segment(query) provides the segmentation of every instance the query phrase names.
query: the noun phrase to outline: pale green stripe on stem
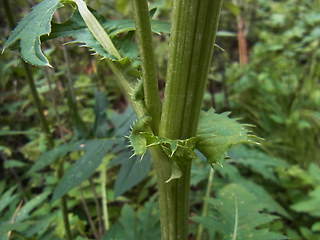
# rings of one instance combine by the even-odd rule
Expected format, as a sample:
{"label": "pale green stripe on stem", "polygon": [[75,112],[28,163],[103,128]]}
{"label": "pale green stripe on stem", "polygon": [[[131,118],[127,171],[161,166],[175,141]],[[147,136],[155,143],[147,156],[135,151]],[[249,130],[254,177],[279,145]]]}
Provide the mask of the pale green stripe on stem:
{"label": "pale green stripe on stem", "polygon": [[158,90],[158,85],[156,67],[153,44],[152,35],[148,5],[146,0],[132,0],[133,11],[139,48],[140,53],[142,70],[144,87],[144,93],[147,112],[152,118],[151,128],[156,136],[158,133],[158,131],[160,120],[161,103]]}

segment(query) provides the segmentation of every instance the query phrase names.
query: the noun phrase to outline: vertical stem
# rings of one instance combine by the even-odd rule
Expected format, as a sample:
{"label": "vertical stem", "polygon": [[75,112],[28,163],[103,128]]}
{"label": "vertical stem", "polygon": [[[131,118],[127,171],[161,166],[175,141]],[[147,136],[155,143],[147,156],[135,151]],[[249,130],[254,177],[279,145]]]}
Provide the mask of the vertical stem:
{"label": "vertical stem", "polygon": [[[43,112],[43,108],[36,88],[31,70],[28,64],[21,60],[23,65],[30,90],[35,104],[37,109],[38,116],[40,120],[43,131],[46,135],[46,138],[48,143],[48,147],[49,149],[53,147],[54,145],[53,139],[50,135],[49,125],[45,117]],[[2,0],[6,15],[11,29],[13,29],[15,25],[14,17],[13,16],[8,0]]]}
{"label": "vertical stem", "polygon": [[[184,139],[192,137],[196,135],[201,108],[206,86],[208,72],[213,52],[215,37],[217,29],[222,0],[174,0],[173,19],[168,64],[166,85],[163,109],[159,132],[159,136],[174,139]],[[182,164],[178,165],[182,172],[182,178],[165,183],[171,171],[170,160],[162,153],[156,149],[151,151],[157,173],[160,199],[161,225],[162,240],[186,240],[188,236],[189,198],[190,177],[191,163]]]}
{"label": "vertical stem", "polygon": [[104,224],[105,230],[109,230],[110,225],[109,222],[108,212],[107,205],[107,199],[106,186],[107,180],[106,167],[107,163],[106,165],[103,161],[102,168],[100,173],[101,179],[101,185],[102,203],[103,212]]}
{"label": "vertical stem", "polygon": [[[209,176],[208,180],[207,187],[204,200],[203,205],[201,216],[204,217],[206,216],[208,207],[208,203],[207,198],[211,197],[210,196],[211,191],[212,183],[214,172],[214,171],[213,167],[211,167]],[[199,224],[196,240],[201,240],[203,229],[203,225],[201,224]]]}
{"label": "vertical stem", "polygon": [[94,182],[92,178],[91,176],[89,179],[90,187],[92,191],[94,196],[94,200],[96,208],[99,225],[97,226],[99,226],[98,231],[100,236],[102,236],[103,233],[102,228],[103,230],[102,223],[102,218],[101,214],[100,207],[98,199],[98,195],[95,188]]}
{"label": "vertical stem", "polygon": [[[62,126],[60,119],[60,115],[59,115],[57,106],[55,101],[55,97],[54,96],[49,72],[46,71],[48,69],[45,69],[45,74],[48,82],[51,98],[55,113],[57,119],[58,127],[60,134],[64,143],[66,143],[65,137],[61,128]],[[67,237],[68,240],[73,240],[69,222],[68,215],[67,200],[67,196],[63,196],[61,199],[61,207],[63,218],[64,225]],[[63,175],[64,169],[64,158],[60,158],[58,162],[57,167],[58,178],[61,179]]]}
{"label": "vertical stem", "polygon": [[144,93],[147,111],[152,118],[151,127],[154,133],[154,134],[158,134],[158,131],[160,119],[161,103],[159,94],[158,89],[158,85],[156,67],[153,44],[149,11],[148,9],[148,5],[146,0],[132,0],[132,4],[133,8],[135,24],[141,59],[141,63],[143,76],[144,89]]}
{"label": "vertical stem", "polygon": [[85,213],[87,216],[87,218],[89,222],[89,224],[93,232],[93,234],[95,237],[95,239],[99,239],[100,238],[97,230],[94,224],[88,207],[85,200],[85,197],[84,197],[81,185],[81,183],[78,188],[78,189],[80,193],[80,197]]}
{"label": "vertical stem", "polygon": [[[64,58],[67,68],[67,75],[66,73],[67,81],[67,96],[68,100],[67,100],[70,112],[71,112],[72,119],[80,132],[82,136],[85,136],[87,132],[86,126],[79,115],[77,104],[74,87],[73,78],[71,71],[70,59],[66,48],[65,45],[61,46]],[[61,21],[60,15],[58,11],[55,12],[58,22],[62,22]]]}

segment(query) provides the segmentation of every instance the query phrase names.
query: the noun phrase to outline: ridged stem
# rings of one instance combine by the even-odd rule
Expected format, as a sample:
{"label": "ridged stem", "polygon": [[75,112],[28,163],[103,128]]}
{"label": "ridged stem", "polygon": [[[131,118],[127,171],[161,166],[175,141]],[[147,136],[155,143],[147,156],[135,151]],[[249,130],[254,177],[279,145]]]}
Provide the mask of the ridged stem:
{"label": "ridged stem", "polygon": [[147,1],[145,0],[132,0],[133,11],[136,28],[137,38],[138,41],[143,78],[144,89],[144,93],[147,112],[152,118],[151,128],[156,136],[158,133],[158,131],[160,120],[161,103],[158,89],[158,85],[156,67],[152,37],[150,18]]}
{"label": "ridged stem", "polygon": [[[208,72],[213,52],[215,36],[217,29],[222,0],[175,0],[174,5],[172,26],[165,93],[159,132],[159,136],[174,139],[184,139],[196,136],[196,134],[201,108],[206,86]],[[171,172],[170,160],[159,150],[152,150],[151,152],[157,173],[160,200],[161,226],[162,240],[188,240],[189,199],[190,175],[191,163],[180,164],[179,166],[182,172],[182,178],[165,183]]]}

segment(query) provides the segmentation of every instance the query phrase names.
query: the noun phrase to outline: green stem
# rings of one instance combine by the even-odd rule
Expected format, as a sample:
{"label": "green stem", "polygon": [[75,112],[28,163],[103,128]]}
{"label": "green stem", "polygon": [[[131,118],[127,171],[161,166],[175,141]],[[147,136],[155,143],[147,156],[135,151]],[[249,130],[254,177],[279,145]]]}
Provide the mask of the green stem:
{"label": "green stem", "polygon": [[166,156],[160,148],[155,147],[151,149],[151,153],[157,175],[158,188],[159,194],[160,215],[161,225],[161,240],[186,240],[188,237],[188,229],[189,207],[189,198],[190,176],[191,164],[178,165],[182,173],[182,177],[167,183],[165,182],[171,177],[172,160]]}
{"label": "green stem", "polygon": [[203,98],[205,92],[208,72],[213,52],[215,37],[217,29],[222,0],[176,0],[174,4],[173,17],[172,35],[170,43],[170,49],[168,62],[167,79],[164,100],[163,112],[161,118],[160,135],[164,135],[171,138],[187,138],[195,136],[198,124]]}
{"label": "green stem", "polygon": [[154,133],[154,134],[158,134],[158,130],[160,121],[161,103],[159,94],[158,90],[158,86],[157,75],[152,36],[150,18],[147,1],[145,0],[132,0],[133,9],[136,28],[137,37],[140,51],[142,71],[143,75],[144,91],[146,106],[148,114],[152,117],[151,127]]}
{"label": "green stem", "polygon": [[117,83],[121,90],[125,95],[129,102],[133,108],[137,116],[137,117],[141,117],[145,115],[146,114],[144,108],[140,102],[136,101],[132,98],[133,88],[133,87],[126,78],[123,72],[117,65],[110,60],[107,59],[106,62],[107,61],[109,67],[116,77],[118,81],[117,82]]}
{"label": "green stem", "polygon": [[94,198],[93,196],[93,198],[95,203],[96,209],[98,220],[98,230],[99,236],[102,236],[103,232],[102,222],[102,218],[101,214],[102,214],[100,210],[100,207],[98,199],[99,198],[98,195],[97,191],[96,191],[93,179],[93,177],[90,177],[89,180],[91,190],[93,193]]}
{"label": "green stem", "polygon": [[106,171],[107,161],[104,161],[102,165],[101,171],[100,172],[101,186],[102,204],[103,211],[104,225],[106,231],[108,231],[110,227],[109,220],[107,202],[107,194],[106,190],[107,184],[107,175]]}
{"label": "green stem", "polygon": [[[173,17],[167,73],[166,87],[165,92],[163,109],[159,132],[159,136],[174,139],[184,139],[196,136],[197,129],[201,108],[206,86],[208,72],[213,52],[215,36],[217,29],[222,0],[176,0],[174,4]],[[151,151],[157,173],[160,199],[161,225],[162,240],[186,240],[188,236],[189,202],[189,195],[191,163],[188,163],[179,165],[182,172],[182,178],[165,183],[171,172],[171,167],[170,160],[159,150]]]}
{"label": "green stem", "polygon": [[[201,216],[204,217],[207,215],[208,203],[207,199],[210,197],[211,189],[213,180],[214,170],[213,168],[210,169],[210,173],[209,175],[207,187],[204,200],[203,205]],[[203,225],[201,224],[199,224],[196,240],[201,240],[203,229]]]}
{"label": "green stem", "polygon": [[80,197],[83,207],[84,210],[88,220],[90,226],[92,230],[93,234],[95,238],[96,239],[100,239],[100,237],[96,228],[93,222],[92,217],[89,210],[87,203],[86,205],[85,197],[84,197],[81,184],[80,184],[78,188],[78,189],[80,193]]}
{"label": "green stem", "polygon": [[[52,102],[54,109],[57,121],[59,131],[64,144],[66,144],[66,140],[61,127],[62,127],[60,117],[53,92],[50,76],[49,72],[45,70],[45,75],[47,79]],[[68,217],[67,198],[67,196],[63,196],[61,199],[61,207],[63,218],[64,225],[67,237],[68,240],[72,240],[72,236]],[[61,179],[63,175],[64,169],[64,158],[60,158],[57,165],[58,178]]]}
{"label": "green stem", "polygon": [[[46,138],[48,143],[48,148],[51,149],[54,145],[53,139],[50,135],[49,125],[45,117],[43,112],[43,108],[36,88],[32,73],[30,68],[29,65],[22,60],[23,68],[24,66],[26,76],[28,83],[33,99],[35,105],[37,110],[38,116],[40,120],[43,132],[46,134]],[[11,29],[13,29],[15,25],[14,17],[13,16],[8,0],[2,0],[6,15]]]}

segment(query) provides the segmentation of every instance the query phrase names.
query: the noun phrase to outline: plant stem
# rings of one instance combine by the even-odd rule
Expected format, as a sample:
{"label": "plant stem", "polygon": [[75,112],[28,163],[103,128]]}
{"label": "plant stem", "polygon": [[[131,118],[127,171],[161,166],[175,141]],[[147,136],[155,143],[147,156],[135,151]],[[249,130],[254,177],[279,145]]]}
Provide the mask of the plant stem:
{"label": "plant stem", "polygon": [[160,121],[161,104],[158,87],[157,75],[152,36],[150,18],[147,1],[145,0],[132,0],[133,9],[136,28],[137,37],[140,51],[142,71],[143,75],[144,93],[147,112],[152,118],[151,128],[156,135],[158,134],[158,130]]}
{"label": "plant stem", "polygon": [[[87,131],[85,123],[84,123],[79,115],[79,114],[76,97],[75,94],[73,77],[71,71],[71,66],[68,53],[65,45],[61,45],[61,47],[66,65],[67,69],[66,75],[67,81],[66,90],[67,88],[67,102],[71,117],[76,127],[80,134],[80,136],[85,136],[87,135]],[[60,13],[56,10],[55,15],[59,23],[61,23]]]}
{"label": "plant stem", "polygon": [[98,195],[95,188],[94,182],[91,176],[89,179],[90,187],[93,193],[94,197],[94,199],[93,197],[95,203],[97,214],[99,225],[98,224],[99,228],[98,231],[100,236],[102,236],[103,232],[101,211],[100,212],[100,207],[98,199]]}
{"label": "plant stem", "polygon": [[[210,196],[212,184],[213,177],[214,173],[214,169],[211,167],[209,176],[208,180],[207,187],[204,200],[203,205],[201,216],[204,217],[205,217],[207,213],[208,205],[207,198],[211,197]],[[199,224],[196,240],[201,240],[203,229],[203,225],[201,224]]]}
{"label": "plant stem", "polygon": [[107,205],[107,195],[106,190],[107,180],[106,165],[105,160],[102,165],[101,171],[100,173],[101,181],[101,185],[102,203],[103,212],[104,224],[105,230],[109,230],[110,225],[109,222],[108,212]]}
{"label": "plant stem", "polygon": [[188,138],[194,136],[197,129],[203,98],[206,86],[208,72],[213,52],[215,37],[217,29],[222,0],[176,0],[174,4],[172,33],[168,63],[167,78],[164,100],[163,112],[161,119],[160,133],[171,138]]}
{"label": "plant stem", "polygon": [[[215,36],[217,29],[222,0],[178,0],[174,1],[173,17],[167,73],[167,77],[163,109],[159,132],[159,136],[174,139],[184,139],[192,137],[196,135],[201,108],[206,86],[208,72],[213,52]],[[160,199],[161,225],[162,240],[186,240],[188,236],[189,200],[190,175],[191,163],[180,164],[179,167],[182,172],[182,178],[165,183],[171,172],[171,160],[166,157],[159,149],[151,151],[157,173]]]}
{"label": "plant stem", "polygon": [[80,198],[86,215],[89,222],[89,224],[93,232],[93,234],[95,237],[95,239],[100,239],[100,237],[96,228],[94,224],[89,210],[85,200],[85,197],[84,197],[81,185],[81,183],[78,188],[78,189],[80,193]]}
{"label": "plant stem", "polygon": [[110,60],[107,59],[106,62],[107,61],[109,67],[116,77],[118,81],[117,80],[117,85],[119,86],[121,90],[125,95],[128,100],[133,108],[137,116],[137,117],[141,117],[146,114],[144,108],[140,102],[136,101],[132,98],[133,87],[126,78],[122,71],[121,71],[117,65]]}
{"label": "plant stem", "polygon": [[[54,109],[57,121],[59,131],[62,139],[65,144],[66,144],[66,140],[62,130],[62,124],[60,118],[54,95],[51,81],[50,77],[49,70],[45,69],[45,75],[47,79],[48,82],[51,99]],[[68,215],[67,200],[67,196],[63,196],[61,199],[61,207],[63,218],[64,225],[67,237],[68,240],[72,240],[72,235],[69,222]],[[58,178],[61,179],[63,175],[64,169],[64,158],[60,158],[58,162],[57,167]]]}
{"label": "plant stem", "polygon": [[188,227],[189,205],[190,170],[191,168],[191,164],[187,164],[179,165],[182,174],[181,178],[165,183],[171,177],[171,172],[172,160],[166,156],[160,148],[155,147],[149,150],[151,150],[152,159],[154,163],[157,177],[159,196],[161,231],[161,240],[186,240],[188,237]]}

